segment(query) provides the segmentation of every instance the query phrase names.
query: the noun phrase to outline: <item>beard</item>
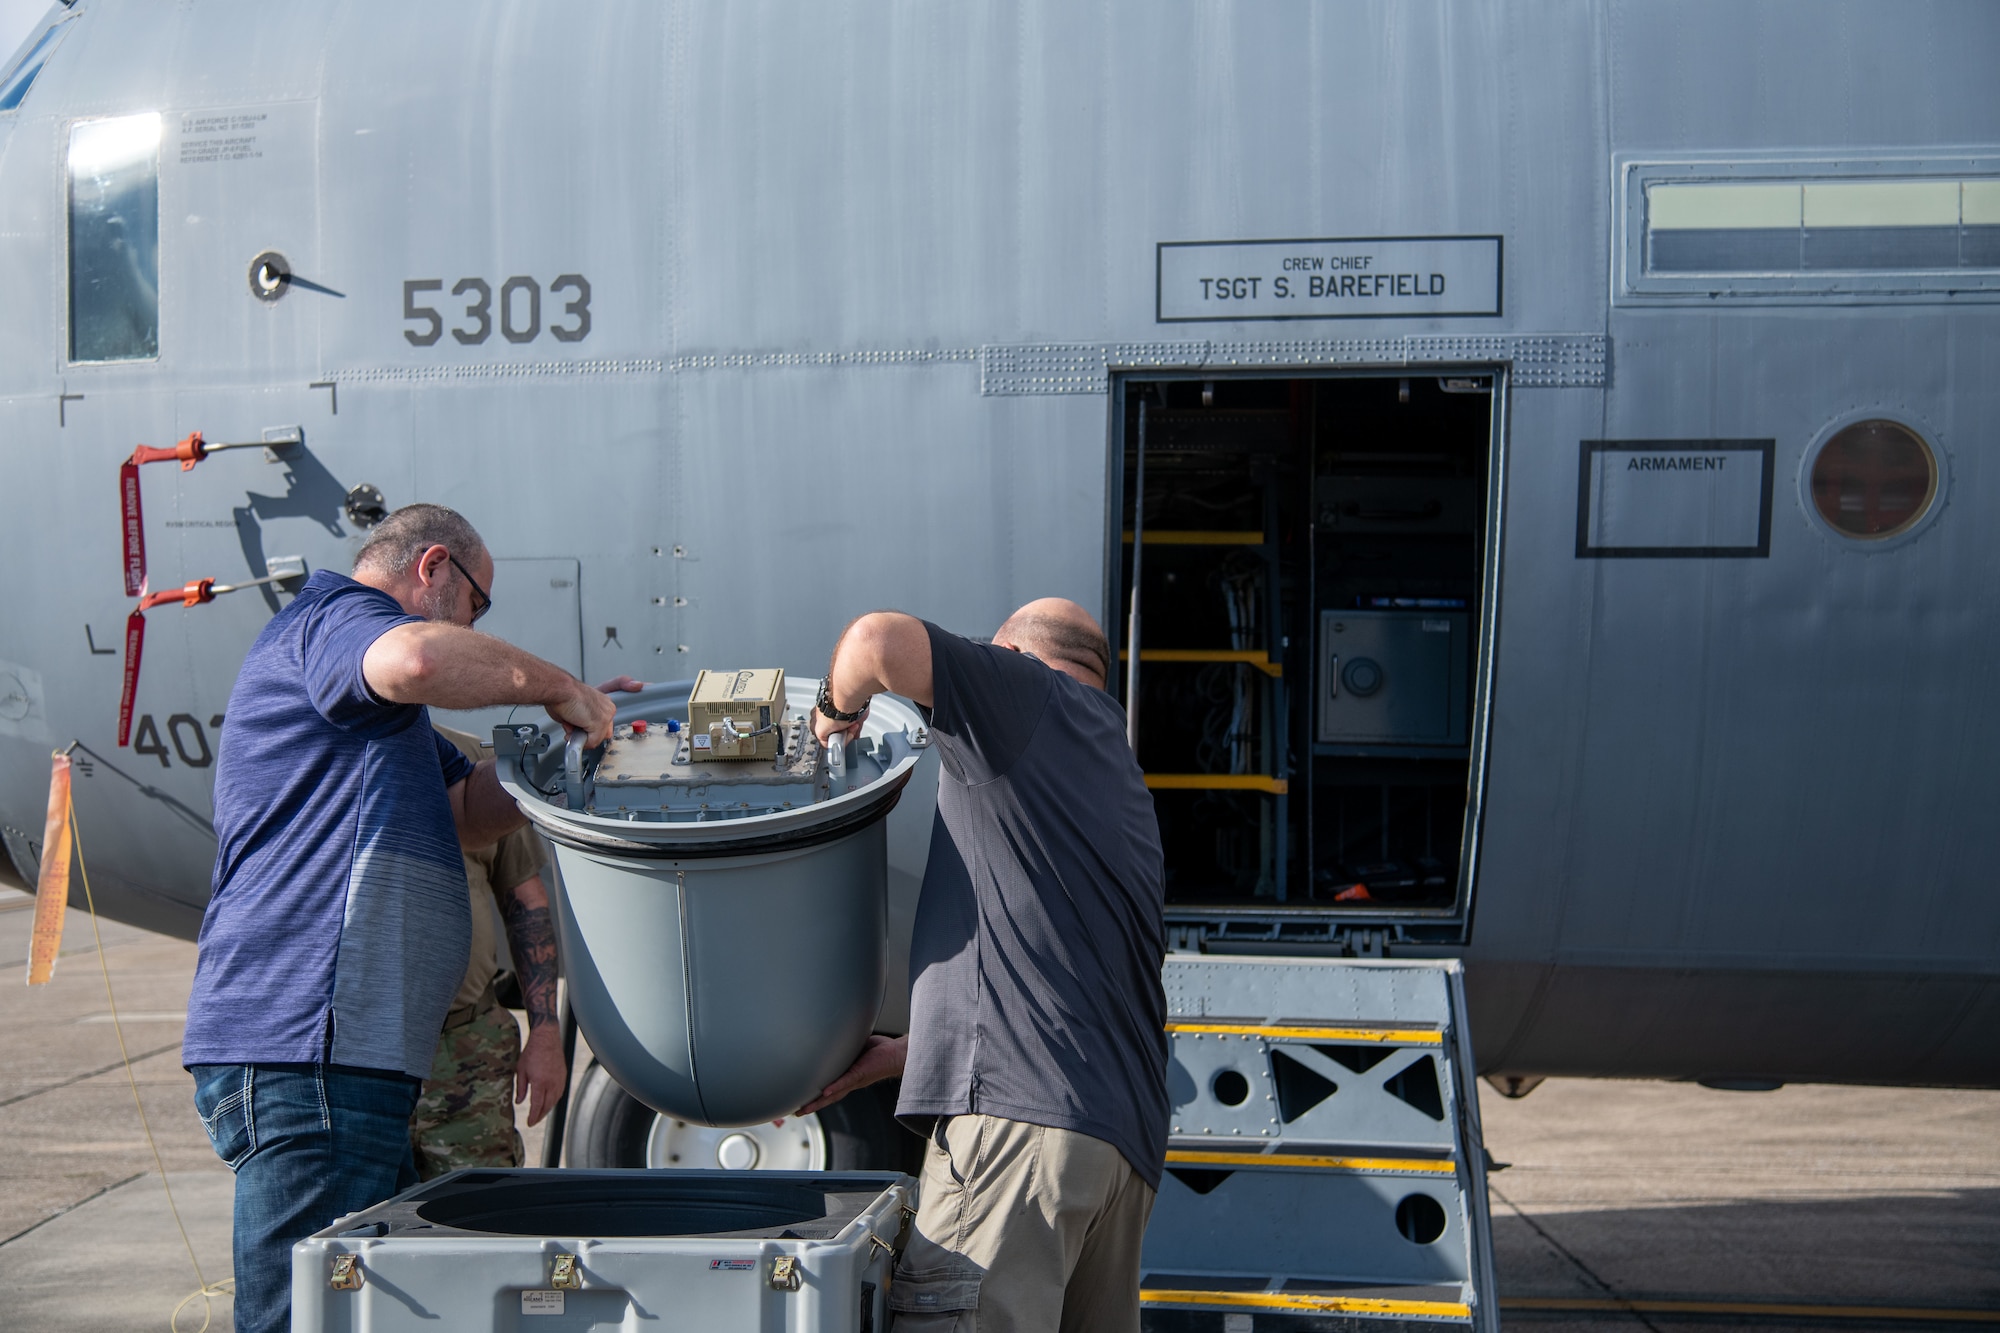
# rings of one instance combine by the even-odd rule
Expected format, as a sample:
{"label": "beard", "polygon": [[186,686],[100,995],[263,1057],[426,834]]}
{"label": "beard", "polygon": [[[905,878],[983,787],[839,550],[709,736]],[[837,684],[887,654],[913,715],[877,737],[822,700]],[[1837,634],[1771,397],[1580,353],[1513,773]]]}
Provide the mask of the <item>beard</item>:
{"label": "beard", "polygon": [[419,610],[426,620],[434,622],[454,622],[459,606],[460,590],[456,580],[445,583],[434,585],[420,592],[417,599]]}

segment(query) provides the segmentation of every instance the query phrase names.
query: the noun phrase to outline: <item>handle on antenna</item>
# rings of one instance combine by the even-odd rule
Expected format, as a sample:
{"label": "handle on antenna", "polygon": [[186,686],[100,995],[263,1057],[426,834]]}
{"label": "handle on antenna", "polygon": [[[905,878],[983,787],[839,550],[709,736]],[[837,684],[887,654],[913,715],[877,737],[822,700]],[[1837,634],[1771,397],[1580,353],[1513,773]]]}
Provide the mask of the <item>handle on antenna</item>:
{"label": "handle on antenna", "polygon": [[565,787],[570,811],[580,812],[584,809],[585,799],[583,766],[588,734],[581,729],[564,725],[566,734],[564,756]]}

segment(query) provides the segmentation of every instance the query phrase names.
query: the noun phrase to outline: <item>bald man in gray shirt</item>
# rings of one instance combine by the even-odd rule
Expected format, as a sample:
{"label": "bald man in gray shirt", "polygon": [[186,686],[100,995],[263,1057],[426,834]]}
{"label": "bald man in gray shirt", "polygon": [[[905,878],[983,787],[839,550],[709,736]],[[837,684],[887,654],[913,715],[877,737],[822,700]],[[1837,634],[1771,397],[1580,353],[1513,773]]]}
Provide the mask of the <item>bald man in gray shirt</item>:
{"label": "bald man in gray shirt", "polygon": [[1137,1333],[1140,1242],[1163,1168],[1167,1123],[1162,856],[1153,804],[1125,738],[1123,713],[1104,689],[1110,654],[1101,628],[1074,602],[1044,598],[1018,610],[985,645],[896,612],[876,612],[852,623],[836,647],[813,723],[821,739],[858,730],[870,696],[883,690],[913,699],[929,718],[942,759],[938,813],[912,940],[911,1030],[906,1038],[872,1038],[853,1067],[804,1110],[814,1110],[858,1087],[901,1073],[900,1120],[929,1137],[916,1230],[899,1266],[890,1301],[901,1333],[939,1333],[976,1326],[982,1333]]}

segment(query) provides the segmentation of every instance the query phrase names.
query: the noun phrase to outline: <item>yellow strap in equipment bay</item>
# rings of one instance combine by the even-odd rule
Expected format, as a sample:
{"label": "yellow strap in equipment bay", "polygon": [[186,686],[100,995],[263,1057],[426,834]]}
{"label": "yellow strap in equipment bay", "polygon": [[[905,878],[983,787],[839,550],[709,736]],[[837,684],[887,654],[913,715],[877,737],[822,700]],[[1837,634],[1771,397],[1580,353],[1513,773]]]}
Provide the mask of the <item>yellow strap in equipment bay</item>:
{"label": "yellow strap in equipment bay", "polygon": [[1426,1316],[1444,1318],[1469,1319],[1472,1311],[1468,1305],[1457,1302],[1350,1297],[1306,1293],[1205,1291],[1200,1290],[1142,1289],[1139,1296],[1143,1304],[1234,1306],[1251,1308],[1336,1313]]}
{"label": "yellow strap in equipment bay", "polygon": [[1456,1168],[1452,1160],[1435,1158],[1399,1159],[1281,1153],[1261,1153],[1191,1150],[1170,1150],[1166,1156],[1167,1163],[1238,1168],[1283,1168],[1333,1170],[1378,1173],[1454,1174]]}
{"label": "yellow strap in equipment bay", "polygon": [[1288,793],[1288,780],[1263,774],[1150,773],[1144,775],[1145,786],[1151,790],[1252,790],[1281,795]]}
{"label": "yellow strap in equipment bay", "polygon": [[1236,1035],[1332,1042],[1361,1042],[1414,1045],[1442,1045],[1443,1035],[1438,1030],[1413,1028],[1365,1028],[1291,1024],[1256,1024],[1179,1020],[1166,1023],[1168,1033]]}

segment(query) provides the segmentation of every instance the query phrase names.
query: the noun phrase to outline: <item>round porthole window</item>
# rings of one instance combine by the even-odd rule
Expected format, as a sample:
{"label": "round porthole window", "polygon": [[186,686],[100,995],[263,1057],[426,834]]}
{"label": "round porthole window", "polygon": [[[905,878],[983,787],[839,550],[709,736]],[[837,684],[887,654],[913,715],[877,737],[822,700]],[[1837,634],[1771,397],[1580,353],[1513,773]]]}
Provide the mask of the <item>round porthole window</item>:
{"label": "round porthole window", "polygon": [[1821,519],[1838,535],[1864,542],[1881,541],[1908,533],[1922,523],[1934,507],[1941,486],[1938,455],[1918,433],[1902,423],[1884,418],[1868,418],[1844,424],[1827,437],[1811,457],[1808,481],[1810,503]]}

